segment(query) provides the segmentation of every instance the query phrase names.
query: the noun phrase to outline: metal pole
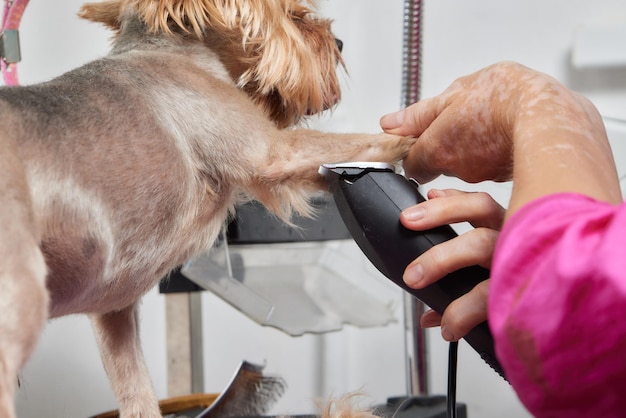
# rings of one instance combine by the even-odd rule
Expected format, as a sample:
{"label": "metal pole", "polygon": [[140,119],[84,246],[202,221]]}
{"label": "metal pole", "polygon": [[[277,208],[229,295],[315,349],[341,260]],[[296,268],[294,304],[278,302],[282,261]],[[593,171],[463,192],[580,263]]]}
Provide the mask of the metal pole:
{"label": "metal pole", "polygon": [[203,339],[202,316],[202,292],[190,292],[188,296],[189,300],[190,351],[191,367],[191,389],[192,393],[204,393],[204,382]]}
{"label": "metal pole", "polygon": [[421,53],[422,40],[421,35],[422,9],[421,0],[405,0],[404,9],[404,31],[403,54],[402,102],[401,104],[403,108],[419,100],[421,85]]}
{"label": "metal pole", "polygon": [[[404,298],[404,312],[407,386],[407,394],[411,396],[428,394],[427,343],[425,331],[419,325],[419,318],[425,310],[424,304],[406,292]],[[421,43],[422,4],[421,0],[404,0],[404,33],[403,56],[402,93],[402,109],[419,100],[421,76]]]}

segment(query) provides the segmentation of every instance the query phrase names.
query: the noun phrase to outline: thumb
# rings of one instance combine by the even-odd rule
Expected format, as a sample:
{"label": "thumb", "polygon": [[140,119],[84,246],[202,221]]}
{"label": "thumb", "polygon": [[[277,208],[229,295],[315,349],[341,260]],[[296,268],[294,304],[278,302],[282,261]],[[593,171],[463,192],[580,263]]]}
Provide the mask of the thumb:
{"label": "thumb", "polygon": [[392,113],[383,116],[380,120],[380,125],[383,130],[390,133],[395,130],[402,127],[404,121],[405,115],[405,109]]}
{"label": "thumb", "polygon": [[404,136],[420,136],[438,116],[440,112],[439,106],[440,100],[426,99],[415,103],[406,108],[396,112],[385,115],[380,120],[380,125],[383,130],[388,133]]}

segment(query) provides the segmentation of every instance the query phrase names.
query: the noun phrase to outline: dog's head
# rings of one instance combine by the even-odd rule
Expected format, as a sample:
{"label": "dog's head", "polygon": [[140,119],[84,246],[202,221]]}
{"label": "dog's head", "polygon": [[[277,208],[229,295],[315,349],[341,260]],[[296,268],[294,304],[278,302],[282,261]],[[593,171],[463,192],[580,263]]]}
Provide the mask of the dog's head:
{"label": "dog's head", "polygon": [[281,128],[296,124],[302,117],[318,113],[335,105],[341,97],[336,67],[344,67],[340,52],[340,42],[336,40],[330,30],[330,21],[316,17],[312,12],[312,1],[284,0],[106,0],[101,2],[85,4],[80,13],[81,17],[104,24],[118,31],[126,14],[134,14],[144,21],[149,31],[174,36],[194,36],[218,52],[233,78],[241,89],[263,108],[269,117]]}

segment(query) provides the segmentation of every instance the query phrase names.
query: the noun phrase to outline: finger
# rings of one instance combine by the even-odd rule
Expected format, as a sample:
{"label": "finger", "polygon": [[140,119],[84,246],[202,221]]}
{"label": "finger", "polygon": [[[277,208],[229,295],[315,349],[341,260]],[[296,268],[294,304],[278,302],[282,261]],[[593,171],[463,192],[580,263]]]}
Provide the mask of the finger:
{"label": "finger", "polygon": [[[504,146],[511,142],[498,131],[490,132],[480,131],[477,127],[476,119],[462,112],[465,108],[454,102],[455,98],[453,94],[445,94],[437,98],[441,104],[437,117],[415,130],[420,133],[418,139],[413,145],[402,163],[406,174],[421,183],[425,183],[442,174],[459,178],[467,182],[475,183],[487,180],[505,181],[510,179],[512,166],[510,146]],[[422,122],[413,122],[417,126]],[[405,120],[410,116],[404,115]]]}
{"label": "finger", "polygon": [[492,257],[498,235],[498,231],[486,228],[477,228],[443,243],[436,245],[422,254],[407,266],[404,272],[403,279],[406,285],[412,288],[421,289],[433,283],[449,274],[462,268],[477,265],[487,268],[491,268]]}
{"label": "finger", "polygon": [[430,309],[423,313],[420,318],[420,326],[423,328],[428,328],[439,327],[441,324],[441,319],[442,319],[441,315],[434,310]]}
{"label": "finger", "polygon": [[[435,163],[437,154],[442,149],[450,149],[441,145],[437,129],[446,129],[445,124],[441,127],[440,116],[446,107],[445,97],[441,95],[431,98],[422,100],[398,112],[383,116],[380,122],[381,126],[385,132],[399,135],[419,137],[410,149],[403,162],[404,169],[412,177],[421,183],[425,183],[434,179],[442,173]],[[434,134],[430,132],[434,130]]]}
{"label": "finger", "polygon": [[431,152],[428,150],[433,148],[431,144],[429,147],[423,137],[420,137],[411,147],[402,162],[402,166],[407,177],[416,180],[419,184],[424,184],[434,180],[442,174],[441,170],[432,165],[433,161],[430,157]]}
{"label": "finger", "polygon": [[[465,180],[474,182],[485,179],[475,176],[480,173],[471,167],[476,165],[473,158],[466,158],[467,152],[467,144],[470,140],[458,132],[459,121],[452,109],[444,106],[445,98],[441,96],[437,98],[441,104],[441,108],[435,119],[428,122],[421,132],[416,142],[413,144],[403,162],[403,167],[408,177],[413,178],[420,183],[426,183],[442,174],[458,177]],[[424,122],[413,122],[416,124]],[[469,171],[470,175],[466,175]]]}
{"label": "finger", "polygon": [[474,327],[487,320],[487,303],[489,288],[489,280],[485,280],[477,285],[469,292],[450,303],[441,318],[442,336],[446,341],[456,341],[468,334]]}
{"label": "finger", "polygon": [[383,116],[380,120],[380,126],[385,132],[403,136],[418,136],[422,134],[438,116],[446,105],[438,96],[432,98],[424,99],[409,106],[399,111]]}
{"label": "finger", "polygon": [[494,200],[489,194],[482,192],[465,192],[453,189],[439,190],[434,189],[427,192],[429,200],[408,208],[403,211],[400,216],[401,223],[407,228],[418,231],[432,228],[442,225],[468,221],[475,227],[482,227],[496,229],[501,229],[505,213],[505,209]]}

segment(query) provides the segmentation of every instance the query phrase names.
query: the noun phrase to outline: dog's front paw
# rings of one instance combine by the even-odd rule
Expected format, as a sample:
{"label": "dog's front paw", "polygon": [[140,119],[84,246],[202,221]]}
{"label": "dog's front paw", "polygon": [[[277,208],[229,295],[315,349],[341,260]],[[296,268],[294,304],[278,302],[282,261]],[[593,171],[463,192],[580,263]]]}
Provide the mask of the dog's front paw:
{"label": "dog's front paw", "polygon": [[408,155],[409,151],[417,139],[416,137],[404,136],[382,133],[381,135],[380,148],[380,156],[375,160],[377,161],[393,163],[397,163],[403,159]]}

